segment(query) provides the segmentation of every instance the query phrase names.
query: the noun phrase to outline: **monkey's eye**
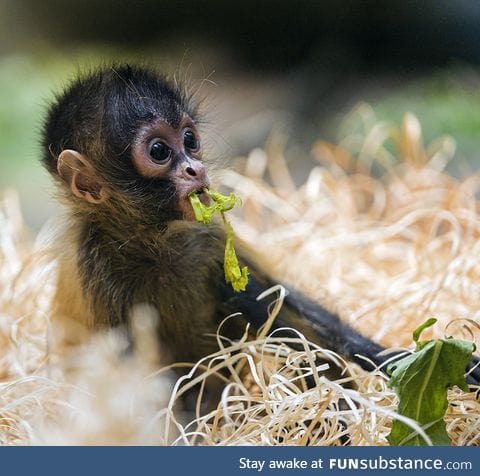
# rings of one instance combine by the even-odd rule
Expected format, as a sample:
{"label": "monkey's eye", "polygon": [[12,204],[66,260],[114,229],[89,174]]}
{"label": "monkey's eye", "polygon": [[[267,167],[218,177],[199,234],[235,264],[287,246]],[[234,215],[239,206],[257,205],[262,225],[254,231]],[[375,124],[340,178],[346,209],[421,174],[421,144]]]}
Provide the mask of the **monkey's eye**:
{"label": "monkey's eye", "polygon": [[158,141],[152,144],[150,148],[150,155],[153,160],[158,163],[164,163],[169,160],[172,152],[170,148],[163,142]]}
{"label": "monkey's eye", "polygon": [[183,139],[185,148],[189,149],[190,150],[195,151],[198,149],[199,143],[196,136],[194,132],[190,130],[186,130],[184,133]]}

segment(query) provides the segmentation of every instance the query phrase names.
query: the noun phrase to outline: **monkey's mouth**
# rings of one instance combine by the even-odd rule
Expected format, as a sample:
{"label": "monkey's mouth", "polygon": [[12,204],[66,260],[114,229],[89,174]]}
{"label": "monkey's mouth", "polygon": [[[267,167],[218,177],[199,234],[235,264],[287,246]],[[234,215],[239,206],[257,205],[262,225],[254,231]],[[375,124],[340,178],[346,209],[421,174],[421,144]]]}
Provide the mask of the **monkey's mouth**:
{"label": "monkey's mouth", "polygon": [[[211,204],[211,200],[210,196],[206,191],[208,187],[206,186],[200,188],[194,192],[197,195],[199,199],[204,205],[208,206]],[[188,200],[188,195],[187,198]]]}
{"label": "monkey's mouth", "polygon": [[210,195],[206,192],[206,188],[204,187],[195,192],[199,198],[202,203],[207,206],[208,206],[211,204],[211,200]]}
{"label": "monkey's mouth", "polygon": [[[183,215],[184,220],[191,221],[196,221],[193,209],[188,197],[191,192],[187,192],[180,200],[179,207]],[[211,199],[208,193],[205,191],[208,186],[204,186],[192,191],[197,195],[199,199],[204,205],[209,206],[211,203]]]}

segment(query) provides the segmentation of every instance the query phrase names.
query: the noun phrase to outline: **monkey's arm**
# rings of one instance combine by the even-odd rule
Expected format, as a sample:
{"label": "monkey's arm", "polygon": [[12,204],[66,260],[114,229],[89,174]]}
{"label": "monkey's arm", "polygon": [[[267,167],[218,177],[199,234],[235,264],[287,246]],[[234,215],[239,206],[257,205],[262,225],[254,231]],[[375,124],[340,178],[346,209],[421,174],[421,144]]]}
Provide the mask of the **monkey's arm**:
{"label": "monkey's arm", "polygon": [[[283,306],[273,325],[273,330],[285,327],[290,327],[301,332],[312,342],[336,352],[345,358],[358,364],[366,370],[371,370],[376,366],[381,366],[381,371],[386,372],[385,361],[394,357],[395,353],[380,355],[385,348],[364,336],[345,323],[341,321],[339,317],[296,291],[288,290]],[[274,283],[267,278],[259,277],[254,275],[250,277],[246,291],[241,293],[235,293],[228,284],[222,285],[222,300],[231,309],[242,313],[244,317],[256,330],[264,324],[268,316],[268,310],[274,297],[267,297],[257,302],[257,297]],[[478,366],[467,378],[468,385],[480,385],[480,370]],[[288,337],[298,337],[292,332],[283,330],[276,334]],[[467,369],[469,370],[480,362],[475,355]]]}
{"label": "monkey's arm", "polygon": [[[384,348],[362,335],[346,324],[342,322],[338,316],[295,291],[288,289],[282,308],[273,325],[272,330],[288,327],[298,330],[309,340],[321,346],[334,351],[346,358],[359,364],[364,368],[371,370],[372,366],[368,361],[359,357],[360,354],[378,365],[382,363],[386,358],[378,355]],[[250,275],[246,291],[240,293],[234,292],[228,284],[222,284],[222,301],[229,309],[242,313],[244,317],[255,329],[259,329],[265,322],[268,316],[269,308],[276,296],[268,296],[261,300],[256,300],[259,295],[274,284],[265,278],[260,278]],[[275,334],[287,337],[296,337],[295,333],[283,329]]]}

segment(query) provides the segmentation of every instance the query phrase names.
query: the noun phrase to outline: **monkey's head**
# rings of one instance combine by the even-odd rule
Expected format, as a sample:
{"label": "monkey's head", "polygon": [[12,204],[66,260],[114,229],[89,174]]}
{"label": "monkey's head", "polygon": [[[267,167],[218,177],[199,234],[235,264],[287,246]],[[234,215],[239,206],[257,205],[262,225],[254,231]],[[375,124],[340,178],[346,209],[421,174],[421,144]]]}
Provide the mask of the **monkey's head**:
{"label": "monkey's head", "polygon": [[[169,221],[181,219],[193,220],[193,211],[188,200],[188,193],[208,187],[208,179],[202,159],[202,147],[197,127],[196,110],[185,95],[152,70],[125,65],[99,69],[77,79],[57,98],[50,108],[43,130],[43,162],[50,173],[58,180],[75,208],[91,217],[102,216],[120,224],[126,219],[142,225],[163,228]],[[209,201],[203,193],[202,200]]]}

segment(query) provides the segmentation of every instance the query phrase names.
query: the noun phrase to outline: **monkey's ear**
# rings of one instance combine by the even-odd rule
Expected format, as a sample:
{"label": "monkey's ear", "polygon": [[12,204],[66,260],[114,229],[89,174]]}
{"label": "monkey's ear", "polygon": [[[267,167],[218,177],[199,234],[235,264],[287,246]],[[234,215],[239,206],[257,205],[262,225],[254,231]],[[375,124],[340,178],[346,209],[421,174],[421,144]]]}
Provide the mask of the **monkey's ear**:
{"label": "monkey's ear", "polygon": [[97,204],[102,202],[106,199],[108,195],[105,188],[97,176],[93,166],[85,156],[74,150],[66,149],[61,152],[58,158],[57,165],[57,170],[59,175],[67,184],[75,197],[81,198],[92,204]]}

